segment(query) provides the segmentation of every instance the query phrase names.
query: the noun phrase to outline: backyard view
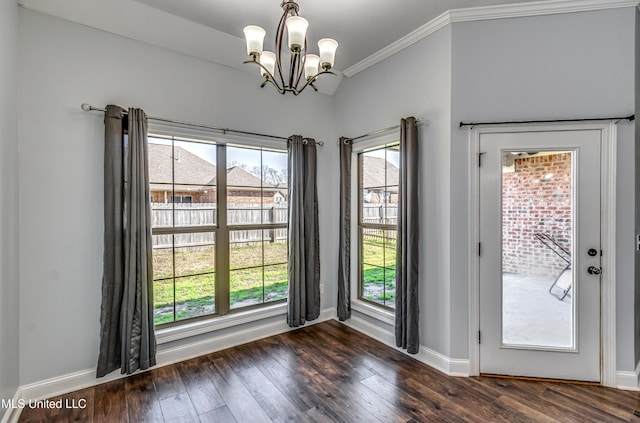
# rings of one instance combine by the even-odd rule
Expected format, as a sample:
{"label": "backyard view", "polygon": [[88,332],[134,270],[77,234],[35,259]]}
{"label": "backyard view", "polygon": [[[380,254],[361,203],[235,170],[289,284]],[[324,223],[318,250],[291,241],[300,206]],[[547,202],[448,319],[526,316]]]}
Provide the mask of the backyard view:
{"label": "backyard view", "polygon": [[362,261],[363,298],[375,302],[392,307],[395,305],[395,291],[396,237],[395,231],[387,231],[366,229],[363,238]]}
{"label": "backyard view", "polygon": [[[150,196],[153,222],[154,320],[156,325],[216,314],[221,315],[248,307],[285,300],[288,294],[287,273],[288,250],[287,239],[288,203],[287,172],[287,152],[219,145],[176,139],[149,138]],[[395,307],[396,234],[398,190],[398,145],[388,145],[361,154],[360,261],[360,279],[359,298],[390,308]],[[226,160],[221,163],[218,158],[222,151]]]}
{"label": "backyard view", "polygon": [[391,308],[395,308],[396,274],[396,239],[397,229],[399,158],[398,144],[393,144],[359,154],[360,206],[359,232],[360,246],[360,285],[359,298]]}
{"label": "backyard view", "polygon": [[[154,285],[155,324],[173,322],[175,313],[175,321],[215,313],[215,275],[214,268],[215,258],[214,245],[204,247],[189,247],[176,251],[175,258],[171,252],[158,250],[154,255],[154,274],[156,278]],[[287,244],[283,242],[271,243],[260,244],[232,246],[231,254],[230,291],[230,308],[235,308],[287,298]],[[265,263],[281,263],[261,266],[263,255]],[[174,271],[174,258],[176,273],[175,284],[172,275]]]}
{"label": "backyard view", "polygon": [[[217,155],[219,150],[217,145],[172,139],[151,138],[149,146],[150,188],[153,227],[154,317],[156,325],[197,317],[223,313],[240,308],[287,299],[287,171],[286,152],[223,146],[227,161],[218,167]],[[226,181],[224,202],[218,196],[218,182],[223,176]],[[228,271],[220,273],[216,260],[229,264]],[[226,224],[220,226],[218,216],[224,209]],[[229,292],[228,298],[215,298],[221,290]],[[228,244],[220,245],[219,239],[228,239]]]}

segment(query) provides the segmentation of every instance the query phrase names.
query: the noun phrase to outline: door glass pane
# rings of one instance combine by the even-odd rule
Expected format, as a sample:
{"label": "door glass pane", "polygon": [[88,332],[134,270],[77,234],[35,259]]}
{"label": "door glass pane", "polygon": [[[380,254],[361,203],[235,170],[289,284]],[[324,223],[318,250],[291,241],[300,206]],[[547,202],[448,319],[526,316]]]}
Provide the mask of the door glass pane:
{"label": "door glass pane", "polygon": [[575,279],[572,268],[572,261],[574,238],[574,154],[569,151],[503,151],[502,164],[502,344],[509,345],[541,348],[574,348],[575,342],[573,287]]}

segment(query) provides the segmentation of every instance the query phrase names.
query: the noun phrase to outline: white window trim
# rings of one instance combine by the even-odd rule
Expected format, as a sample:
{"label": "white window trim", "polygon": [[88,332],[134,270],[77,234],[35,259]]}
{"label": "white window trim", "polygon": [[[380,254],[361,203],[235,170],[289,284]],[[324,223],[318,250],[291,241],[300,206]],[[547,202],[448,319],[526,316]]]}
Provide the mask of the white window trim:
{"label": "white window trim", "polygon": [[150,137],[156,135],[163,137],[172,137],[189,139],[226,145],[233,145],[241,147],[255,147],[268,149],[287,150],[287,140],[278,139],[274,139],[257,136],[253,136],[220,132],[182,125],[153,121],[149,121],[148,133]]}
{"label": "white window trim", "polygon": [[362,300],[358,299],[358,272],[359,260],[357,247],[359,242],[358,235],[358,215],[357,211],[359,206],[358,201],[358,154],[368,150],[378,148],[388,144],[399,142],[399,135],[395,132],[364,138],[353,143],[352,149],[351,172],[351,231],[350,235],[351,243],[350,277],[351,309],[375,319],[381,322],[391,325],[395,325],[395,312]]}
{"label": "white window trim", "polygon": [[[267,304],[261,307],[237,312],[232,312],[223,316],[213,315],[208,318],[175,322],[173,325],[155,330],[157,344],[159,345],[249,323],[255,322],[274,317],[287,315],[287,302],[274,304]],[[200,142],[242,147],[252,147],[277,150],[287,150],[287,144],[285,140],[279,140],[225,133],[216,133],[211,130],[201,129],[184,125],[151,121],[148,127],[148,137],[185,139]]]}
{"label": "white window trim", "polygon": [[217,316],[204,320],[189,321],[166,328],[156,330],[156,336],[157,344],[163,344],[195,336],[223,329],[254,322],[278,316],[287,314],[287,303],[278,303],[254,309],[229,314],[222,316]]}

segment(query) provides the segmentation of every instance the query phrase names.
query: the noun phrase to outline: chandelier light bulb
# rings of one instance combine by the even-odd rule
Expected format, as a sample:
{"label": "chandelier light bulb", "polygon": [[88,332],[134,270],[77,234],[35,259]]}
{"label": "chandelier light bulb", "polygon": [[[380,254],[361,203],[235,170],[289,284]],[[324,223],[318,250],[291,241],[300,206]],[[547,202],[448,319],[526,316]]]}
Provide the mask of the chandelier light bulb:
{"label": "chandelier light bulb", "polygon": [[[260,64],[266,68],[269,73],[273,76],[274,75],[276,60],[276,56],[274,52],[268,51],[264,51],[260,57]],[[260,68],[262,76],[267,76],[265,69]]]}
{"label": "chandelier light bulb", "polygon": [[318,72],[318,68],[320,60],[320,56],[313,54],[306,54],[304,69],[305,73],[305,77],[307,80],[315,76]]}
{"label": "chandelier light bulb", "polygon": [[292,52],[300,52],[304,46],[306,33],[309,24],[307,20],[299,16],[290,16],[286,21],[286,25],[288,32],[288,41],[289,47]]}
{"label": "chandelier light bulb", "polygon": [[258,26],[252,25],[248,25],[243,30],[245,36],[247,48],[247,54],[251,56],[253,55],[260,56],[262,53],[263,47],[263,43],[266,32],[265,30]]}
{"label": "chandelier light bulb", "polygon": [[330,69],[333,67],[335,59],[335,55],[338,45],[337,41],[329,38],[324,38],[318,41],[318,45],[320,53],[320,63],[323,69]]}

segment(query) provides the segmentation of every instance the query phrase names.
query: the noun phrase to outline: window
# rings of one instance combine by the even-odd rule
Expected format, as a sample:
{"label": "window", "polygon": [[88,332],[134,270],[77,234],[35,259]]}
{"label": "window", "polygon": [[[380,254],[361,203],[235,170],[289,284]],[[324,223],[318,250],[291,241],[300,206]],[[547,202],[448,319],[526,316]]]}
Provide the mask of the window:
{"label": "window", "polygon": [[287,295],[287,156],[286,151],[218,145],[209,142],[171,137],[149,137],[149,162],[150,194],[152,202],[152,223],[154,282],[154,318],[156,326],[206,316],[218,315],[285,300]]}
{"label": "window", "polygon": [[398,144],[388,144],[358,154],[358,298],[387,308],[395,308],[395,279],[397,215],[398,208],[399,148]]}
{"label": "window", "polygon": [[175,195],[177,196],[172,196],[172,198],[171,202],[176,203],[192,203],[193,201],[193,196],[189,195]]}

